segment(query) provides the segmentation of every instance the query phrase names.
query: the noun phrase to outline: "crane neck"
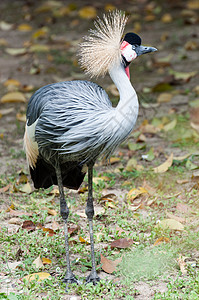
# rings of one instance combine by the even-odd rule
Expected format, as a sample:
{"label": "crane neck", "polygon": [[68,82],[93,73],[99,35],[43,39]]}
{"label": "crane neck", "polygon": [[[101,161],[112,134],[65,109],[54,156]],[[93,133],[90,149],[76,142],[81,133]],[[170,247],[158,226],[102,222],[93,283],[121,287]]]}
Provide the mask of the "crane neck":
{"label": "crane neck", "polygon": [[139,106],[136,92],[131,83],[128,77],[125,72],[124,68],[122,64],[118,64],[118,65],[109,70],[109,73],[111,78],[115,84],[118,90],[120,95],[120,99],[116,108],[117,112],[121,111],[125,114],[126,112],[129,116],[129,108],[131,112],[133,108],[134,114],[138,113],[138,106]]}

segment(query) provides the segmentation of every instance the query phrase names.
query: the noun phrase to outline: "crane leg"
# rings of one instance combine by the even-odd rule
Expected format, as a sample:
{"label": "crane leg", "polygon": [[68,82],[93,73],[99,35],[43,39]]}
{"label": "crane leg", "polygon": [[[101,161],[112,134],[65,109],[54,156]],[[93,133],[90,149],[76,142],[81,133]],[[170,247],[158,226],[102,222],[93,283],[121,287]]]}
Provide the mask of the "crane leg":
{"label": "crane leg", "polygon": [[87,278],[86,281],[86,283],[90,283],[91,281],[95,286],[100,279],[98,275],[97,274],[96,269],[95,258],[94,247],[93,228],[93,218],[94,214],[93,197],[92,185],[93,175],[93,165],[89,165],[88,168],[88,196],[86,209],[85,211],[88,219],[89,225],[90,238],[91,250],[91,254],[92,268],[91,272]]}
{"label": "crane leg", "polygon": [[67,266],[67,270],[63,281],[66,283],[66,291],[67,289],[69,284],[72,283],[79,283],[77,279],[73,273],[72,272],[70,264],[69,251],[68,232],[68,228],[67,224],[69,212],[69,209],[66,202],[64,194],[62,179],[60,165],[58,164],[56,168],[56,173],[59,190],[60,196],[60,213],[64,222],[64,226],[65,242],[66,258]]}

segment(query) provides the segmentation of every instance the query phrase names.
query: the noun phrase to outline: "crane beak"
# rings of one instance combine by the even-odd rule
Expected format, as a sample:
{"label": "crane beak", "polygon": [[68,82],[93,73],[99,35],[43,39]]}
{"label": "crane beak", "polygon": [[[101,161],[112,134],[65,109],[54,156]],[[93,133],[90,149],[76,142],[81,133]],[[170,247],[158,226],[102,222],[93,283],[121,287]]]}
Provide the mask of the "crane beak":
{"label": "crane beak", "polygon": [[140,55],[148,53],[157,51],[158,50],[154,47],[150,47],[139,45],[141,46],[137,46],[135,50],[135,51],[138,57],[139,55],[140,57]]}

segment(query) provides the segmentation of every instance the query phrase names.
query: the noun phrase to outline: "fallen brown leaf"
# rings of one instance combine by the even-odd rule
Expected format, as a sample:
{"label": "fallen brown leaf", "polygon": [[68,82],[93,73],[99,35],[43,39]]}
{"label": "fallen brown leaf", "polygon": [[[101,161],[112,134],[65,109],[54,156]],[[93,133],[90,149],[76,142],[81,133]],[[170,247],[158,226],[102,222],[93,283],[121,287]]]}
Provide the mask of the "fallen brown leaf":
{"label": "fallen brown leaf", "polygon": [[78,225],[76,226],[74,226],[68,227],[68,234],[70,234],[70,236],[74,234],[75,233],[77,233],[80,228]]}
{"label": "fallen brown leaf", "polygon": [[51,276],[49,273],[45,272],[40,272],[36,273],[33,273],[25,276],[21,279],[27,279],[25,280],[31,281],[36,280],[41,281],[45,279],[50,278]]}
{"label": "fallen brown leaf", "polygon": [[166,172],[169,168],[170,167],[172,166],[173,160],[173,153],[171,153],[171,154],[167,160],[162,164],[157,167],[156,167],[153,169],[155,173],[162,173]]}
{"label": "fallen brown leaf", "polygon": [[139,188],[134,188],[129,191],[127,195],[129,200],[132,201],[136,198],[142,194],[145,194],[149,192],[144,188],[142,187],[137,187]]}
{"label": "fallen brown leaf", "polygon": [[33,262],[32,264],[37,268],[40,268],[44,266],[40,256],[40,254]]}
{"label": "fallen brown leaf", "polygon": [[164,229],[168,229],[172,230],[183,231],[184,229],[184,228],[183,224],[176,220],[168,218],[169,219],[164,219],[159,222],[155,227],[160,227],[160,226]]}
{"label": "fallen brown leaf", "polygon": [[48,232],[48,236],[52,236],[56,233],[55,232],[53,229],[49,228],[42,227],[42,229],[44,232]]}
{"label": "fallen brown leaf", "polygon": [[26,99],[24,95],[25,94],[23,94],[20,92],[10,92],[6,94],[1,98],[0,102],[2,103],[6,103],[19,102],[26,103]]}
{"label": "fallen brown leaf", "polygon": [[36,225],[30,220],[25,220],[27,221],[24,221],[22,225],[22,229],[24,229],[28,231],[34,231],[36,229]]}
{"label": "fallen brown leaf", "polygon": [[15,217],[11,218],[8,222],[10,224],[21,225],[23,221],[22,220],[22,219]]}
{"label": "fallen brown leaf", "polygon": [[126,248],[130,247],[133,243],[134,245],[134,241],[131,239],[123,238],[121,239],[120,239],[113,241],[110,245],[112,249],[115,248],[123,249]]}
{"label": "fallen brown leaf", "polygon": [[96,18],[97,14],[96,8],[92,6],[86,6],[82,7],[79,11],[79,16],[84,19],[91,19]]}
{"label": "fallen brown leaf", "polygon": [[0,193],[4,193],[8,191],[11,186],[11,184],[9,184],[1,188],[0,189]]}
{"label": "fallen brown leaf", "polygon": [[116,272],[116,267],[122,260],[122,258],[117,259],[114,261],[108,259],[101,254],[101,260],[102,268],[106,273],[110,274],[114,272],[115,270]]}
{"label": "fallen brown leaf", "polygon": [[79,241],[82,243],[89,244],[89,242],[85,240],[85,239],[80,236],[79,237]]}
{"label": "fallen brown leaf", "polygon": [[176,210],[177,210],[183,213],[189,213],[191,210],[190,206],[187,204],[181,203],[177,203]]}
{"label": "fallen brown leaf", "polygon": [[187,266],[185,261],[186,257],[180,254],[178,258],[177,257],[178,264],[182,273],[182,274],[186,274],[187,272],[186,266],[187,268]]}
{"label": "fallen brown leaf", "polygon": [[172,214],[167,212],[167,217],[171,219],[173,219],[181,223],[185,223],[186,221],[186,219]]}
{"label": "fallen brown leaf", "polygon": [[170,241],[170,239],[166,237],[161,237],[159,238],[155,241],[154,246],[160,245],[160,244],[164,242],[169,243]]}
{"label": "fallen brown leaf", "polygon": [[60,229],[60,225],[54,220],[53,219],[52,228],[55,232],[57,229]]}
{"label": "fallen brown leaf", "polygon": [[18,210],[13,210],[12,208],[8,208],[7,213],[8,211],[10,215],[18,217],[17,216],[27,215],[25,216],[32,216],[32,213],[30,213]]}
{"label": "fallen brown leaf", "polygon": [[51,264],[53,262],[49,259],[44,257],[42,257],[42,262],[44,265],[47,264]]}

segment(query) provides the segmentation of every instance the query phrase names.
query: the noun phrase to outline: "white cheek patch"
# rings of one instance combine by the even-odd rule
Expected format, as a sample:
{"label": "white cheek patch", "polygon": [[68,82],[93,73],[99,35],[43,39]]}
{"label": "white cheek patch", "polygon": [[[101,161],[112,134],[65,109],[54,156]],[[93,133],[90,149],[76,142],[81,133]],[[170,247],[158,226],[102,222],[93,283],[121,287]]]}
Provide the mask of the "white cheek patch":
{"label": "white cheek patch", "polygon": [[122,54],[125,58],[127,62],[130,62],[136,58],[137,56],[136,52],[132,49],[132,45],[129,44],[125,46],[122,50]]}

